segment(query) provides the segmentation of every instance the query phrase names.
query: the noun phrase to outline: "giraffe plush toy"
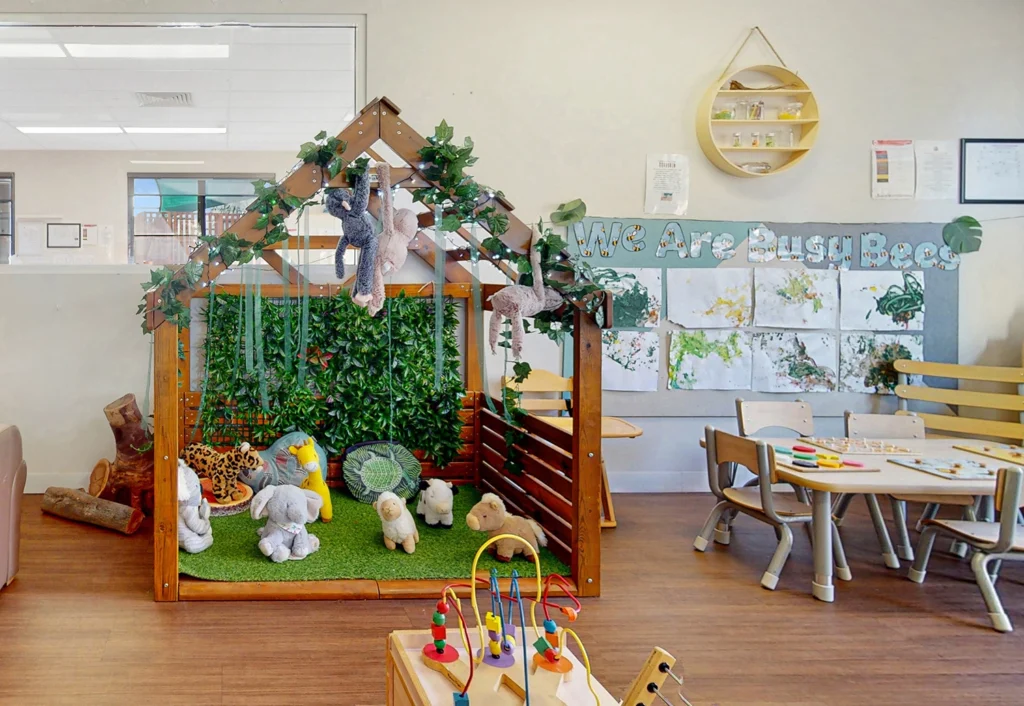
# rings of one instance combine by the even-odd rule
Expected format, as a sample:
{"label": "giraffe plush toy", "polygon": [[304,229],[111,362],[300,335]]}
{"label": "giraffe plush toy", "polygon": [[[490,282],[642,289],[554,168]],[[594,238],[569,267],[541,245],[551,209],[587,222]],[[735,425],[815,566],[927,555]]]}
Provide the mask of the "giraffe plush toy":
{"label": "giraffe plush toy", "polygon": [[325,482],[313,439],[310,437],[299,446],[289,446],[289,452],[295,456],[300,467],[307,471],[307,477],[300,485],[301,489],[314,491],[324,501],[320,511],[320,519],[324,522],[330,522],[333,517],[333,511],[331,499],[328,487]]}

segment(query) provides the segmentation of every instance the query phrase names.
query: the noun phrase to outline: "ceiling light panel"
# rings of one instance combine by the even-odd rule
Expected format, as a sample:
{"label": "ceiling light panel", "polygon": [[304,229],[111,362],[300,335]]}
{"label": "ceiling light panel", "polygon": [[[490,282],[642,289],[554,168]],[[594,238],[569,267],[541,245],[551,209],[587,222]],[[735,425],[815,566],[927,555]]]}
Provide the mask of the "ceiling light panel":
{"label": "ceiling light panel", "polygon": [[110,59],[125,58],[148,59],[212,59],[229,57],[229,45],[223,44],[150,44],[146,45],[126,44],[72,44],[64,44],[68,53],[75,58],[101,58]]}
{"label": "ceiling light panel", "polygon": [[0,43],[0,58],[66,58],[66,55],[58,44],[7,43]]}
{"label": "ceiling light panel", "polygon": [[115,126],[101,126],[81,127],[59,126],[18,126],[16,129],[25,134],[88,134],[92,135],[101,134],[122,134],[122,128]]}
{"label": "ceiling light panel", "polygon": [[205,161],[201,160],[130,160],[130,164],[145,165],[201,165],[205,164]]}
{"label": "ceiling light panel", "polygon": [[227,127],[180,127],[169,126],[165,127],[125,127],[124,132],[131,134],[223,134],[227,132]]}

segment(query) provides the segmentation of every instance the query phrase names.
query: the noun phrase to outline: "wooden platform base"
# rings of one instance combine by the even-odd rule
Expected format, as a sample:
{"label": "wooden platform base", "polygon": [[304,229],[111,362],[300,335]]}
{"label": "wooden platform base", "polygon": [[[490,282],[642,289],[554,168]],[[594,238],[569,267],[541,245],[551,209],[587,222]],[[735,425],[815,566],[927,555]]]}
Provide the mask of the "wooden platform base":
{"label": "wooden platform base", "polygon": [[[401,580],[381,581],[360,579],[278,582],[231,582],[209,581],[183,575],[179,578],[178,597],[179,601],[240,601],[263,600],[281,601],[296,600],[314,600],[437,599],[446,585],[450,584],[453,580]],[[562,596],[566,593],[555,583],[551,588],[551,596]],[[469,588],[459,587],[454,589],[460,597],[469,597]],[[510,579],[499,579],[500,590],[507,591],[510,584]],[[521,587],[532,585],[533,578],[520,578]],[[568,580],[571,590],[575,595],[577,588],[574,581]],[[478,572],[478,577],[488,581],[487,572]]]}

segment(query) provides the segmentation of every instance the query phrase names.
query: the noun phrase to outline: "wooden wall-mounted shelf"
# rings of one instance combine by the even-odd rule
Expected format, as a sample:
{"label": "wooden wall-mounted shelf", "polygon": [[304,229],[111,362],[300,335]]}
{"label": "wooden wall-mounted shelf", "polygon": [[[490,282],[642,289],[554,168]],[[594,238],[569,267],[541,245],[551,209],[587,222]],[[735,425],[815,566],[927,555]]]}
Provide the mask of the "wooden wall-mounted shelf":
{"label": "wooden wall-mounted shelf", "polygon": [[[803,159],[813,147],[817,137],[819,118],[816,99],[807,84],[793,72],[783,67],[770,65],[760,65],[742,69],[721,78],[709,89],[699,105],[696,124],[699,144],[710,161],[727,174],[743,177],[769,176],[787,170]],[[714,115],[732,102],[760,100],[765,102],[765,119],[759,120],[739,116],[735,119],[714,119]],[[779,111],[791,102],[803,103],[798,119],[779,119]],[[771,170],[762,173],[745,170],[742,165],[753,162],[768,162]],[[733,79],[747,86],[786,86],[778,89],[728,89]],[[750,132],[760,132],[760,146],[750,147]],[[765,144],[767,132],[774,132],[776,145],[768,148]],[[742,145],[738,147],[732,145],[734,132],[741,132]],[[793,131],[793,145],[789,144],[789,130]]]}

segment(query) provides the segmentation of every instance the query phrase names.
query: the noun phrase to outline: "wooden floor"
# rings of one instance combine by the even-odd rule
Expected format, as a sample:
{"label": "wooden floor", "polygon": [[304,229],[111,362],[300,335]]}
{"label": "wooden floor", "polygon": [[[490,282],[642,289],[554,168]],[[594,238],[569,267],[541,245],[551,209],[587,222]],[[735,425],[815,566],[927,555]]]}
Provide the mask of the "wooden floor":
{"label": "wooden floor", "polygon": [[[838,585],[836,604],[826,605],[810,597],[811,557],[805,534],[798,533],[793,554],[775,593],[757,585],[775,542],[770,528],[739,518],[731,546],[698,554],[691,543],[712,503],[707,495],[616,496],[619,528],[604,532],[604,597],[586,601],[577,629],[589,649],[596,675],[613,694],[621,695],[654,644],[667,648],[685,667],[688,697],[695,704],[839,704],[1024,703],[1024,589],[1021,565],[1005,565],[998,586],[1008,612],[1021,631],[1004,636],[992,631],[968,565],[937,550],[925,586],[916,585],[881,564],[870,523],[859,502],[842,529],[855,581]],[[432,601],[155,604],[151,599],[151,543],[148,528],[131,538],[41,515],[38,495],[27,499],[23,518],[22,567],[16,582],[0,593],[0,704],[274,704],[383,704],[385,636],[394,629],[427,627]]]}

